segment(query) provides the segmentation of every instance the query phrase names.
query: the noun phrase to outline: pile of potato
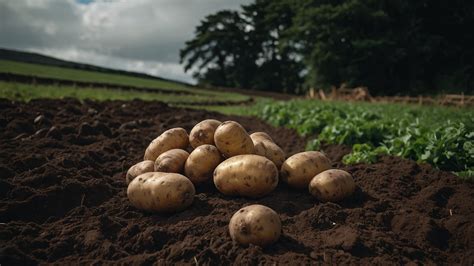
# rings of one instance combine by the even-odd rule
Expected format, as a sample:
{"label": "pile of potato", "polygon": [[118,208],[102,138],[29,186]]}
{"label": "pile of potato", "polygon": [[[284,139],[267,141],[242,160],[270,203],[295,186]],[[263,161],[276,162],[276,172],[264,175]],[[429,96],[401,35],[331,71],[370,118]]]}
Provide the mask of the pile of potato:
{"label": "pile of potato", "polygon": [[[283,151],[266,132],[256,132],[250,135],[240,124],[234,121],[221,122],[212,118],[196,124],[189,134],[182,128],[173,128],[164,132],[150,143],[145,152],[143,161],[132,166],[125,175],[128,184],[127,195],[133,207],[152,212],[178,212],[192,205],[196,190],[194,186],[212,180],[217,190],[226,195],[254,198],[262,197],[272,192],[277,186],[280,180],[297,189],[307,189],[315,197],[321,201],[338,201],[351,195],[356,187],[352,176],[343,170],[331,169],[331,162],[323,153],[316,151],[301,152],[287,158]],[[281,233],[281,222],[277,213],[268,207],[260,205],[251,205],[238,210],[230,219],[229,230],[232,239],[242,244],[254,244],[264,246],[277,241]]]}

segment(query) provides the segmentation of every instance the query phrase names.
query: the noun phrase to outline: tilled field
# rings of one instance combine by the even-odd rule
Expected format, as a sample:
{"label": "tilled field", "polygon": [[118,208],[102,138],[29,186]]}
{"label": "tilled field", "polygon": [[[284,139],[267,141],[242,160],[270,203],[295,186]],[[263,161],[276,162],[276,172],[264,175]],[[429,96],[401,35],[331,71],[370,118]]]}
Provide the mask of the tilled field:
{"label": "tilled field", "polygon": [[[272,127],[255,118],[228,116],[202,111],[171,108],[161,103],[137,101],[127,102],[86,102],[82,104],[75,100],[38,100],[27,103],[14,103],[0,99],[0,265],[12,265],[45,263],[72,264],[80,263],[167,264],[315,264],[319,263],[336,264],[457,264],[472,265],[474,261],[474,185],[460,182],[454,175],[434,169],[428,165],[393,157],[383,157],[379,163],[367,165],[343,166],[339,160],[350,149],[339,146],[328,146],[324,149],[336,166],[352,173],[359,188],[353,196],[339,203],[321,203],[311,197],[307,191],[296,191],[282,184],[269,196],[256,200],[222,196],[210,183],[198,187],[193,205],[184,211],[173,215],[148,214],[133,208],[127,200],[124,174],[129,167],[140,160],[148,143],[166,129],[179,126],[189,130],[198,122],[207,118],[238,121],[249,131],[267,131],[289,155],[304,150],[306,141],[290,130]],[[228,221],[234,212],[243,206],[256,203],[270,207],[280,214],[283,226],[283,235],[277,243],[264,249],[256,246],[242,247],[232,242],[227,231]]]}

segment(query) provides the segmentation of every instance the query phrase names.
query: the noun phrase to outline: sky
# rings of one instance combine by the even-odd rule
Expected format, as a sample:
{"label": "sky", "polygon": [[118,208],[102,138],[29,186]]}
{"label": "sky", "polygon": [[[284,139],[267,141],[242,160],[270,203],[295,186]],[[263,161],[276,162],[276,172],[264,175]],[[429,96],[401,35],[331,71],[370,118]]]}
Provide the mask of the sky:
{"label": "sky", "polygon": [[183,48],[185,41],[192,39],[195,28],[205,16],[224,9],[239,9],[242,4],[249,4],[252,0],[0,0],[0,47],[41,53],[62,59],[119,69],[142,72],[166,78],[194,83],[190,73],[185,73],[182,65],[179,64],[179,50]]}

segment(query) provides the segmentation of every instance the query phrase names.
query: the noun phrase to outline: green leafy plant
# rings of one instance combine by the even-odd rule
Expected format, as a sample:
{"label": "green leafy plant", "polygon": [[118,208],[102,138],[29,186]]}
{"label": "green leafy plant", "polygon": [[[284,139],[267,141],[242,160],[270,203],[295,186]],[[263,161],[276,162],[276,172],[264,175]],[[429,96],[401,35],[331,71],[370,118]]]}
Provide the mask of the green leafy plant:
{"label": "green leafy plant", "polygon": [[371,163],[375,162],[380,154],[388,154],[410,159],[420,162],[427,162],[440,169],[462,173],[472,176],[471,170],[474,166],[474,112],[471,108],[461,111],[452,108],[436,107],[411,106],[396,104],[375,104],[331,102],[323,102],[311,100],[295,100],[286,102],[268,102],[257,108],[256,115],[277,126],[283,126],[294,129],[301,135],[314,137],[307,144],[306,150],[316,150],[320,148],[321,143],[349,145],[353,147],[353,152],[343,158],[343,162],[347,164],[366,162]]}
{"label": "green leafy plant", "polygon": [[320,150],[321,147],[321,143],[319,139],[315,139],[308,141],[308,142],[305,149],[307,151],[315,151]]}
{"label": "green leafy plant", "polygon": [[344,164],[370,163],[372,163],[376,162],[379,155],[388,153],[387,149],[383,146],[375,148],[372,145],[368,144],[355,144],[352,149],[351,153],[344,156],[342,160]]}

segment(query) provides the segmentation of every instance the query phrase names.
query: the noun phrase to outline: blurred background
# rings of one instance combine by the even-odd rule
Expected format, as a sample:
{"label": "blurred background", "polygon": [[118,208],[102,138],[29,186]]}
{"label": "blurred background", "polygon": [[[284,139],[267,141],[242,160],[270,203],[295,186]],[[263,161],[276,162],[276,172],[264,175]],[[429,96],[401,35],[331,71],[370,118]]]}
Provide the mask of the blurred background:
{"label": "blurred background", "polygon": [[320,89],[365,87],[374,95],[434,95],[442,93],[454,93],[473,94],[474,63],[474,1],[430,1],[354,0],[332,1],[304,0],[243,0],[233,1],[203,0],[199,1],[143,0],[132,1],[120,0],[26,0],[17,1],[0,0],[0,47],[39,53],[63,59],[117,69],[140,72],[202,86],[214,86],[299,94]]}

